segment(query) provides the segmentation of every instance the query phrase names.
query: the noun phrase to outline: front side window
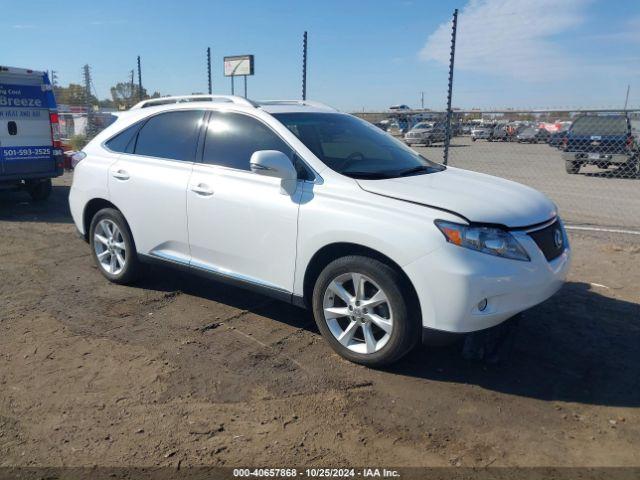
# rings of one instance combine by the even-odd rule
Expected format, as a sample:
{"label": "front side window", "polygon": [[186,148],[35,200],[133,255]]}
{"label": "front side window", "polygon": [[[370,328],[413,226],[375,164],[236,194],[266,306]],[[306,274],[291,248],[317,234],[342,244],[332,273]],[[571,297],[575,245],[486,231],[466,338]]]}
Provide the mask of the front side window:
{"label": "front side window", "polygon": [[207,129],[204,148],[203,162],[242,170],[250,170],[250,158],[254,152],[262,150],[276,150],[284,153],[291,158],[292,150],[283,140],[270,129],[259,121],[246,115],[229,112],[212,112]]}
{"label": "front side window", "polygon": [[423,157],[386,133],[369,123],[352,116],[338,113],[280,113],[273,115],[293,133],[327,166],[341,174],[355,178],[379,179],[443,171],[444,167]]}
{"label": "front side window", "polygon": [[134,154],[184,161],[194,161],[197,145],[198,132],[204,113],[204,111],[188,110],[186,111],[173,111],[159,114],[150,118],[139,131],[135,145]]}

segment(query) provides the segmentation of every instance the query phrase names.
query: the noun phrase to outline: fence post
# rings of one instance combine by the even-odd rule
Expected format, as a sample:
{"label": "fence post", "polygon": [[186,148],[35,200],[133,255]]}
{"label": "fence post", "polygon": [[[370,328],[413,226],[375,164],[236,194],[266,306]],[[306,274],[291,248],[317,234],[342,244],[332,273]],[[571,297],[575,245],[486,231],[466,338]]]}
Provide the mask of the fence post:
{"label": "fence post", "polygon": [[302,100],[305,101],[306,99],[306,91],[307,69],[307,31],[304,31],[303,40],[303,61],[302,84]]}
{"label": "fence post", "polygon": [[456,37],[457,23],[458,9],[455,9],[453,15],[451,42],[448,83],[447,106],[445,132],[445,138],[443,156],[443,164],[447,165],[448,161],[451,133],[451,128],[452,112],[451,108],[454,65],[455,49]]}
{"label": "fence post", "polygon": [[141,60],[140,56],[137,56],[137,67],[138,75],[139,101],[141,101],[145,98],[143,98],[142,86],[141,65]]}
{"label": "fence post", "polygon": [[211,49],[209,46],[207,49],[207,67],[208,87],[208,94],[211,95],[212,93],[212,85],[211,64]]}

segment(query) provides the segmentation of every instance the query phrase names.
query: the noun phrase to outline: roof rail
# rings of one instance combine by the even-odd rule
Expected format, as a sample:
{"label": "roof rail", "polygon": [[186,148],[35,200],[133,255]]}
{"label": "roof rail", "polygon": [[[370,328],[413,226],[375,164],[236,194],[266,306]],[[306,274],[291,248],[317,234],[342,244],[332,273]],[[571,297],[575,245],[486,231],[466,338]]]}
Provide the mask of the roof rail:
{"label": "roof rail", "polygon": [[245,98],[237,96],[227,95],[211,95],[204,94],[200,95],[170,96],[144,100],[134,105],[131,109],[138,109],[156,106],[178,103],[195,102],[206,101],[231,103],[244,106],[256,107],[256,104]]}
{"label": "roof rail", "polygon": [[305,100],[269,100],[267,101],[263,101],[257,102],[257,106],[280,105],[297,105],[313,107],[323,109],[334,111],[338,111],[335,108],[320,102]]}

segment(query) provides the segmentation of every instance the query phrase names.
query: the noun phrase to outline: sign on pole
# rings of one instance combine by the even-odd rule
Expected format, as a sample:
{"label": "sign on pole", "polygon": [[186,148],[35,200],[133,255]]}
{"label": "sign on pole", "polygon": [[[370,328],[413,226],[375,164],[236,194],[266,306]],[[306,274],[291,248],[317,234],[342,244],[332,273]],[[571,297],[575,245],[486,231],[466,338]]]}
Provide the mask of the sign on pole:
{"label": "sign on pole", "polygon": [[239,56],[228,56],[224,57],[224,75],[231,78],[231,87],[232,95],[235,94],[234,82],[235,76],[244,76],[245,94],[245,99],[247,96],[247,84],[246,80],[247,76],[254,74],[254,55],[241,55]]}
{"label": "sign on pole", "polygon": [[224,57],[224,76],[241,76],[254,75],[254,55],[242,55],[240,56],[230,56]]}

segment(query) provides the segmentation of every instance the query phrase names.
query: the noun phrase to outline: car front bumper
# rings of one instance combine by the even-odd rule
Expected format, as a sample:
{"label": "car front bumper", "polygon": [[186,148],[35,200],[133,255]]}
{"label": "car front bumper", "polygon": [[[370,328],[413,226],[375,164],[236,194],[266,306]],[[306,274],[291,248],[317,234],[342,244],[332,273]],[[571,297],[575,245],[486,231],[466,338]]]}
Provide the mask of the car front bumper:
{"label": "car front bumper", "polygon": [[[527,262],[502,258],[447,244],[403,268],[416,290],[421,308],[423,328],[454,333],[466,333],[485,329],[497,325],[513,316],[546,300],[561,288],[567,276],[571,259],[571,252],[568,242],[563,254],[551,261],[547,260],[532,238],[522,231],[512,233],[529,254],[531,261]],[[479,304],[487,299],[486,309],[480,311]]]}

